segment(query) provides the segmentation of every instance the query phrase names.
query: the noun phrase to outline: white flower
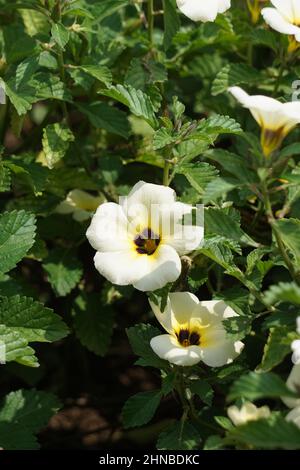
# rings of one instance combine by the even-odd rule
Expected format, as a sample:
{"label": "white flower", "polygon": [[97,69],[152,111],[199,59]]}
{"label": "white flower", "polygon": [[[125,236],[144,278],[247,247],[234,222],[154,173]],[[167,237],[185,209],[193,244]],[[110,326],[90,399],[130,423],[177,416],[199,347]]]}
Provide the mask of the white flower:
{"label": "white flower", "polygon": [[244,107],[249,109],[254,118],[261,127],[261,143],[265,157],[269,155],[275,150],[279,148],[283,140],[286,136],[300,121],[300,102],[294,102],[282,103],[275,99],[261,95],[249,96],[244,90],[239,87],[232,87],[228,89],[232,94]]}
{"label": "white flower", "polygon": [[199,247],[203,238],[203,220],[197,226],[192,219],[192,206],[175,201],[176,195],[171,188],[159,185],[151,184],[140,181],[133,188],[127,197],[120,200],[120,204],[112,203],[106,203],[101,205],[94,216],[86,234],[90,243],[97,252],[94,258],[95,268],[111,282],[120,285],[132,285],[137,289],[143,291],[150,291],[158,289],[175,280],[179,277],[181,270],[180,256],[189,252]]}
{"label": "white flower", "polygon": [[273,29],[281,33],[295,36],[296,41],[300,41],[300,4],[299,0],[271,0],[271,2],[275,8],[263,8],[262,13],[264,19]]}
{"label": "white flower", "polygon": [[100,203],[103,202],[103,197],[93,196],[86,192],[78,189],[75,189],[69,192],[65,200],[60,203],[57,207],[55,211],[61,214],[72,214],[74,219],[80,222],[89,219],[93,214],[96,210]]}
{"label": "white flower", "polygon": [[267,418],[272,414],[268,406],[256,407],[252,402],[245,402],[240,409],[236,406],[230,406],[227,411],[229,417],[235,426],[243,425],[249,421],[255,421],[260,419]]}
{"label": "white flower", "polygon": [[161,312],[158,306],[153,301],[149,301],[154,313],[161,324],[168,333],[152,338],[150,344],[155,353],[160,357],[174,364],[181,366],[191,366],[201,361],[212,367],[219,367],[232,362],[242,351],[244,344],[240,341],[233,341],[227,338],[225,329],[222,324],[223,320],[238,315],[233,310],[222,301],[199,301],[196,296],[188,292],[177,292],[169,294],[165,312]]}
{"label": "white flower", "polygon": [[293,391],[299,394],[299,398],[285,397],[281,397],[282,401],[290,408],[293,408],[300,407],[300,364],[296,364],[298,365],[294,365],[292,369],[286,382],[287,387],[292,391]]}
{"label": "white flower", "polygon": [[203,0],[177,0],[177,4],[180,11],[189,18],[194,21],[210,22],[214,21],[219,13],[223,13],[230,8],[231,4],[231,0],[209,0],[211,1]]}

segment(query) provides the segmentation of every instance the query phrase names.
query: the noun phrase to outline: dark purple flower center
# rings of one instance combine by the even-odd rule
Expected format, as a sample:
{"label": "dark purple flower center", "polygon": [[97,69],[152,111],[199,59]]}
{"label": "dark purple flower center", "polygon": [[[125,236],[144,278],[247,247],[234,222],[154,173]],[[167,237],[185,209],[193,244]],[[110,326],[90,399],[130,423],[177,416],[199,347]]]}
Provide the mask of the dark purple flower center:
{"label": "dark purple flower center", "polygon": [[160,238],[159,235],[155,234],[150,228],[146,228],[139,234],[135,237],[134,242],[136,246],[136,250],[139,254],[143,254],[152,255],[156,250],[160,242]]}
{"label": "dark purple flower center", "polygon": [[190,331],[187,329],[180,329],[178,333],[176,333],[176,336],[179,343],[184,347],[195,345],[199,346],[200,344],[200,335],[198,332],[194,331]]}

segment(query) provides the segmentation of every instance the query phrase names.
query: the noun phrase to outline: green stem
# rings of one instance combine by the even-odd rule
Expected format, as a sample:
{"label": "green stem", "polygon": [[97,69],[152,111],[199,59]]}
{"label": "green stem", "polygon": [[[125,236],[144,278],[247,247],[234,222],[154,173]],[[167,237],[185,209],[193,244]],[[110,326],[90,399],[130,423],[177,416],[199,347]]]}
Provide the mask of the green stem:
{"label": "green stem", "polygon": [[169,174],[170,166],[171,166],[170,162],[166,160],[164,165],[163,178],[163,185],[168,186],[169,186],[170,182],[169,178]]}
{"label": "green stem", "polygon": [[276,95],[280,86],[285,66],[285,61],[283,57],[282,56],[278,75],[276,80],[274,88],[273,95],[274,96]]}
{"label": "green stem", "polygon": [[148,29],[148,35],[149,41],[152,47],[153,42],[153,38],[154,20],[154,9],[153,0],[148,0],[148,9],[147,13]]}
{"label": "green stem", "polygon": [[275,225],[276,220],[274,216],[270,199],[267,186],[265,180],[262,184],[262,193],[264,201],[265,206],[266,214],[277,244],[279,250],[285,263],[285,264],[289,271],[291,276],[296,283],[300,286],[300,282],[297,276],[293,263],[290,258],[286,250],[280,234],[277,229]]}

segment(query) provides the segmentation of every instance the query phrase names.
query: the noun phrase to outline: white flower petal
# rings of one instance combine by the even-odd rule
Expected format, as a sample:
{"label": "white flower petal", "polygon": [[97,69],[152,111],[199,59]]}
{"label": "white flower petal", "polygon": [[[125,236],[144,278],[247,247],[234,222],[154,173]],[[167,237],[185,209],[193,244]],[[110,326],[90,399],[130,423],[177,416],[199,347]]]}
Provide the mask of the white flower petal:
{"label": "white flower petal", "polygon": [[133,284],[136,289],[143,291],[151,291],[159,289],[163,287],[170,282],[174,282],[179,276],[181,272],[181,261],[176,251],[171,246],[160,244],[154,254],[150,256],[144,255],[139,255],[139,257],[145,257],[147,265],[147,270],[140,276],[137,279]]}
{"label": "white flower petal", "polygon": [[287,414],[286,419],[289,422],[293,422],[300,430],[300,406],[297,407],[293,409]]}
{"label": "white flower petal", "polygon": [[111,202],[102,204],[97,210],[86,233],[87,238],[94,249],[101,252],[106,252],[130,250],[134,239],[134,235],[128,232],[129,227],[127,219],[120,205]]}
{"label": "white flower petal", "polygon": [[[300,396],[300,364],[296,364],[298,365],[294,365],[291,371],[286,383],[287,387],[291,390],[299,393]],[[300,398],[281,397],[282,400],[288,407],[293,408],[300,406]]]}
{"label": "white flower petal", "polygon": [[200,355],[201,351],[199,347],[195,346],[186,347],[180,347],[177,342],[175,338],[170,335],[161,335],[151,339],[150,344],[153,350],[159,357],[168,361],[173,364],[180,366],[191,366],[197,363],[202,359]]}
{"label": "white flower petal", "polygon": [[201,358],[203,362],[207,365],[211,367],[220,367],[224,365],[232,363],[235,358],[241,353],[244,347],[244,343],[240,341],[233,342],[228,340],[223,341],[225,342],[218,343],[214,346],[209,347],[201,348]]}
{"label": "white flower petal", "polygon": [[159,306],[154,303],[153,301],[149,300],[150,305],[157,319],[167,332],[171,333],[173,331],[172,322],[172,317],[175,316],[178,322],[185,323],[188,321],[193,311],[199,302],[198,298],[194,294],[187,292],[175,292],[169,294],[166,307],[164,311],[165,312],[161,312]]}
{"label": "white flower petal", "polygon": [[[172,206],[165,206],[160,210],[161,228],[162,237],[165,243],[175,248],[180,255],[186,254],[200,247],[204,237],[204,229],[203,210],[194,208],[190,205],[179,202],[175,202]],[[193,216],[197,218],[193,222]]]}
{"label": "white flower petal", "polygon": [[212,0],[208,3],[204,1],[194,0],[177,0],[177,4],[180,11],[189,18],[195,21],[200,21],[205,22],[210,21],[214,21],[219,13],[224,13],[230,6],[230,0]]}
{"label": "white flower petal", "polygon": [[229,417],[235,426],[242,425],[250,421],[253,421],[269,417],[271,413],[268,406],[258,407],[250,402],[245,402],[240,409],[236,406],[232,406],[228,408],[227,413]]}
{"label": "white flower petal", "polygon": [[291,345],[292,351],[293,349],[292,361],[295,365],[300,364],[300,340],[294,340]]}
{"label": "white flower petal", "polygon": [[99,272],[102,275],[112,283],[119,285],[129,285],[135,283],[138,279],[148,274],[149,266],[147,258],[147,255],[142,256],[134,253],[133,249],[126,251],[102,252],[97,252],[94,258],[95,267]]}
{"label": "white flower petal", "polygon": [[287,21],[296,23],[295,22],[299,21],[300,17],[300,5],[298,0],[270,0],[273,5],[278,11]]}
{"label": "white flower petal", "polygon": [[299,28],[291,23],[288,19],[283,16],[274,8],[264,8],[261,13],[263,17],[267,24],[268,24],[275,30],[281,33],[286,34],[294,35],[298,33],[299,33]]}
{"label": "white flower petal", "polygon": [[296,330],[299,335],[300,335],[300,316],[298,316],[296,322],[297,326]]}

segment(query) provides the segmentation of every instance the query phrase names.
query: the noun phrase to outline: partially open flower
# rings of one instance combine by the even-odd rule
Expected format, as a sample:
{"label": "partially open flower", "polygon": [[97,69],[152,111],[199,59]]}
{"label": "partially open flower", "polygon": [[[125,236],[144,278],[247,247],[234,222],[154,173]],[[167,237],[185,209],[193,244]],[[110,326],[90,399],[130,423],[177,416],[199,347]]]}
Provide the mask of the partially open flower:
{"label": "partially open flower", "polygon": [[279,148],[283,140],[286,136],[300,121],[300,102],[294,102],[282,103],[275,99],[261,95],[257,95],[249,96],[244,90],[239,87],[232,87],[228,89],[232,94],[244,107],[249,109],[252,115],[261,128],[261,144],[265,156],[269,156],[271,153]]}
{"label": "partially open flower", "polygon": [[212,367],[219,367],[232,362],[242,351],[244,344],[240,341],[233,341],[226,336],[226,332],[222,323],[225,319],[238,315],[233,310],[222,301],[199,301],[196,296],[188,292],[177,292],[169,294],[166,308],[163,313],[154,302],[150,300],[150,304],[154,313],[161,324],[168,333],[152,338],[150,344],[155,353],[160,357],[176,365],[183,366],[191,366],[201,361]]}
{"label": "partially open flower", "polygon": [[281,33],[289,35],[295,36],[296,41],[300,42],[300,2],[297,0],[271,0],[271,2],[275,8],[263,8],[262,13],[264,19],[273,29]]}
{"label": "partially open flower", "polygon": [[211,22],[215,21],[216,18],[219,13],[223,13],[230,8],[231,4],[231,0],[212,0],[208,1],[198,0],[177,0],[177,4],[180,11],[189,18],[194,21]]}
{"label": "partially open flower", "polygon": [[75,220],[80,222],[91,218],[94,213],[101,202],[103,202],[103,197],[93,196],[86,192],[78,189],[76,189],[69,192],[65,200],[58,205],[55,212],[62,214],[71,214]]}
{"label": "partially open flower", "polygon": [[176,195],[171,188],[139,181],[133,188],[128,196],[120,199],[120,204],[112,203],[106,203],[101,205],[94,216],[86,235],[90,243],[97,251],[94,260],[96,269],[111,282],[120,285],[132,285],[137,289],[143,291],[151,291],[161,288],[179,277],[181,270],[180,256],[189,252],[199,247],[203,238],[203,220],[198,220],[197,213],[201,215],[201,211],[193,211],[192,206],[175,201]]}
{"label": "partially open flower", "polygon": [[267,418],[272,414],[268,406],[257,407],[252,402],[246,402],[240,409],[236,406],[230,406],[227,411],[229,417],[235,426],[239,426],[245,424],[250,421],[255,421],[260,419]]}

